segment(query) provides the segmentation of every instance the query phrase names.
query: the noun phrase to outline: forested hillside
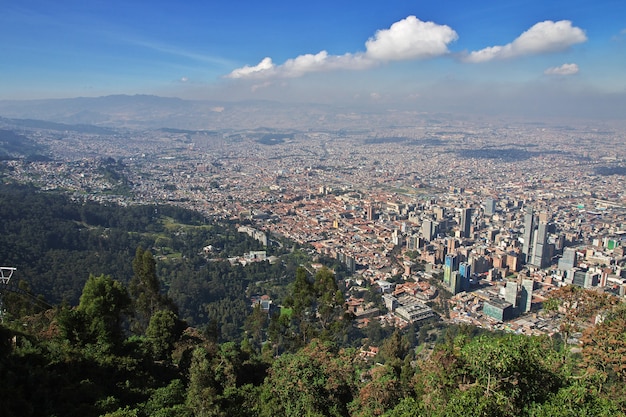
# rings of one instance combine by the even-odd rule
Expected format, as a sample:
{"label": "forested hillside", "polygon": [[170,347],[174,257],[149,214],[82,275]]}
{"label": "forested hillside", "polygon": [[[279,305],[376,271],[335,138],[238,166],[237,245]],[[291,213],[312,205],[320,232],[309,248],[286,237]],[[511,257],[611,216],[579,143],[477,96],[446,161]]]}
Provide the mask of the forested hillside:
{"label": "forested hillside", "polygon": [[92,276],[87,282],[78,307],[53,309],[36,316],[25,317],[18,323],[0,326],[0,375],[3,385],[0,395],[0,414],[4,416],[251,416],[387,416],[392,417],[427,416],[624,416],[626,375],[623,364],[625,308],[615,309],[600,326],[587,332],[590,339],[580,353],[576,354],[547,337],[486,334],[476,336],[472,328],[448,328],[445,337],[431,349],[421,344],[417,349],[398,330],[384,341],[375,357],[367,358],[356,348],[340,348],[325,336],[311,340],[296,350],[275,356],[270,342],[258,346],[251,335],[240,343],[229,342],[217,343],[208,335],[185,326],[167,306],[153,311],[146,329],[129,335],[123,324],[136,307],[120,283],[104,276]]}
{"label": "forested hillside", "polygon": [[[52,305],[64,302],[73,305],[77,304],[84,285],[90,275],[107,275],[127,285],[133,275],[132,263],[137,247],[149,249],[158,260],[157,267],[162,291],[167,294],[177,303],[180,313],[190,324],[205,325],[211,319],[219,323],[226,320],[240,326],[248,313],[245,303],[245,289],[250,282],[286,275],[282,264],[271,266],[266,264],[246,267],[231,268],[226,257],[243,255],[246,251],[262,249],[260,244],[245,234],[237,232],[234,225],[207,221],[197,213],[172,206],[152,205],[122,207],[114,204],[107,205],[90,202],[77,202],[60,193],[43,192],[31,186],[8,184],[1,184],[0,192],[0,264],[19,268],[15,276],[22,286]],[[214,250],[209,254],[204,253],[203,248],[210,245]],[[229,306],[219,306],[226,300],[232,301]]]}

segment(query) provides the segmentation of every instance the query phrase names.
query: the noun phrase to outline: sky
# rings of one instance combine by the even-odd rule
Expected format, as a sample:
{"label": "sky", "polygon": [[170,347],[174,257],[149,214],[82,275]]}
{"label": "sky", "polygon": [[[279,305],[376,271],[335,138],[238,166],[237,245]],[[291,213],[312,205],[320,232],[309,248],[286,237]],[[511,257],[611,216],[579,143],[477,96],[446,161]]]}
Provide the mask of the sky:
{"label": "sky", "polygon": [[626,112],[626,2],[622,0],[464,0],[418,1],[404,0],[314,1],[213,1],[59,0],[5,0],[0,15],[0,99],[28,99],[97,96],[113,94],[148,94],[195,99],[222,100],[270,99],[278,101],[398,106],[428,111],[480,109],[488,113],[504,107],[521,111],[567,109],[580,105],[588,112]]}

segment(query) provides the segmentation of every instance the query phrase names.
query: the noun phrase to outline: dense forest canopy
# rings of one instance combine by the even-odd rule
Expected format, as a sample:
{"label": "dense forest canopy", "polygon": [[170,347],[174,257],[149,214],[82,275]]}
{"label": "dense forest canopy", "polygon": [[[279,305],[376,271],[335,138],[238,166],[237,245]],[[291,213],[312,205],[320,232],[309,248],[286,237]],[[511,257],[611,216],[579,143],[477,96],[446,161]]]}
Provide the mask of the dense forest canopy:
{"label": "dense forest canopy", "polygon": [[[111,276],[124,283],[128,283],[133,275],[132,262],[137,247],[150,249],[158,259],[159,276],[165,292],[170,291],[186,318],[199,323],[203,315],[192,311],[203,304],[224,298],[225,290],[219,265],[230,256],[242,256],[246,251],[262,249],[261,245],[245,234],[237,232],[234,225],[209,222],[198,213],[173,206],[161,205],[142,205],[123,207],[113,204],[106,205],[88,201],[77,202],[60,193],[42,192],[31,186],[2,184],[0,190],[0,259],[2,264],[17,267],[20,273],[15,276],[26,282],[33,293],[42,296],[48,303],[55,304],[66,302],[72,305],[77,303],[85,283],[90,274]],[[209,297],[204,300],[193,299],[194,307],[186,304],[184,299],[190,295]],[[214,249],[213,262],[209,262],[203,248],[210,245]],[[237,289],[241,295],[242,289],[252,278],[248,277]],[[234,269],[232,273],[246,274]]]}

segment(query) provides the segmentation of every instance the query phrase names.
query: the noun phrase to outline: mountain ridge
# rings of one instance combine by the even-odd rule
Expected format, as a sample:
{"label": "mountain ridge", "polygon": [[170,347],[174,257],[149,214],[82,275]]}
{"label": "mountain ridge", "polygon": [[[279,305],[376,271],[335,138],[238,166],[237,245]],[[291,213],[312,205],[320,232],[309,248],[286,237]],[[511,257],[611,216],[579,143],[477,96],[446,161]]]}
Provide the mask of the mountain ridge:
{"label": "mountain ridge", "polygon": [[309,129],[320,126],[342,128],[351,128],[368,126],[375,127],[403,124],[425,116],[424,112],[395,110],[384,107],[372,109],[359,106],[348,108],[343,106],[312,103],[288,103],[266,100],[229,101],[207,100],[193,100],[152,95],[110,95],[98,97],[84,97],[36,100],[0,100],[0,117],[11,119],[33,119],[50,122],[74,125],[90,125],[108,128],[128,128],[151,129],[164,127],[199,130],[206,129],[248,129],[263,127],[295,129]]}

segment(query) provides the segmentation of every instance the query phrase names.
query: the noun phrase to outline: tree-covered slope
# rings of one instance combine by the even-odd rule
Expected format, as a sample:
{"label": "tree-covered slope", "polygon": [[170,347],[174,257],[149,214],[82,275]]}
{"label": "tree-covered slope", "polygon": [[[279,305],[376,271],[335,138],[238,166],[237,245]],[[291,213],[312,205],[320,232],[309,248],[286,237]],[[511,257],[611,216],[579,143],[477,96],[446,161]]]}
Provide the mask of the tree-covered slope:
{"label": "tree-covered slope", "polygon": [[[133,274],[131,263],[138,246],[150,250],[158,260],[159,272],[163,276],[165,292],[172,284],[177,294],[185,291],[180,285],[181,275],[187,275],[192,294],[197,273],[206,278],[206,271],[214,269],[202,252],[203,247],[210,245],[216,249],[215,257],[222,259],[260,248],[259,243],[242,233],[238,233],[233,225],[207,222],[200,214],[173,206],[140,205],[123,207],[118,205],[73,201],[66,195],[41,191],[31,186],[8,184],[0,184],[0,264],[17,268],[15,278],[26,282],[32,293],[42,295],[51,305],[64,301],[72,305],[77,304],[83,286],[90,274],[107,274],[124,283],[128,282]],[[204,300],[191,300],[198,306]],[[217,294],[211,298],[216,299],[221,296]],[[181,309],[189,308],[181,303]]]}

